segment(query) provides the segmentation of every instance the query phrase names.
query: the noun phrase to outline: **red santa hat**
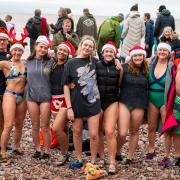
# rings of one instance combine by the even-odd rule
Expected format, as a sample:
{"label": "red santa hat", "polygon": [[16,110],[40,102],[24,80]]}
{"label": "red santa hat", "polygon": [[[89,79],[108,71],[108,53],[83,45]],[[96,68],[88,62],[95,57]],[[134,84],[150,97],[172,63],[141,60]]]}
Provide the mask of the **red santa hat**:
{"label": "red santa hat", "polygon": [[129,50],[129,54],[130,58],[134,55],[142,54],[143,55],[146,57],[146,51],[144,50],[145,49],[138,45],[136,46],[135,46],[131,49]]}
{"label": "red santa hat", "polygon": [[157,47],[157,50],[161,49],[165,49],[169,51],[171,54],[171,46],[169,44],[165,43],[159,43]]}
{"label": "red santa hat", "polygon": [[7,30],[3,27],[0,27],[0,38],[2,38],[9,39],[9,35]]}
{"label": "red santa hat", "polygon": [[69,53],[69,58],[71,58],[75,56],[75,53],[76,51],[74,47],[70,42],[66,41],[64,42],[63,42],[57,47],[64,46],[68,49]]}
{"label": "red santa hat", "polygon": [[115,44],[113,43],[115,42],[109,41],[102,47],[101,53],[102,52],[107,48],[111,48],[114,52],[116,56],[118,52],[118,50]]}
{"label": "red santa hat", "polygon": [[38,37],[36,41],[36,43],[42,43],[47,46],[49,47],[50,43],[49,45],[49,41],[46,36],[42,35],[38,36]]}

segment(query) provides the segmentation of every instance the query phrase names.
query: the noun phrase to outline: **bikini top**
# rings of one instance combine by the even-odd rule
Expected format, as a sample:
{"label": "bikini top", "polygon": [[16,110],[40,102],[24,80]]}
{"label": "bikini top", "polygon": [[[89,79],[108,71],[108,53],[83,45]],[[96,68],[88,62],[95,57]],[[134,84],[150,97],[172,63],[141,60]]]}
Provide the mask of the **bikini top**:
{"label": "bikini top", "polygon": [[23,74],[20,73],[20,72],[12,62],[10,65],[10,67],[11,67],[9,75],[8,74],[7,79],[13,79],[23,77],[27,77],[27,71],[26,67],[25,70]]}

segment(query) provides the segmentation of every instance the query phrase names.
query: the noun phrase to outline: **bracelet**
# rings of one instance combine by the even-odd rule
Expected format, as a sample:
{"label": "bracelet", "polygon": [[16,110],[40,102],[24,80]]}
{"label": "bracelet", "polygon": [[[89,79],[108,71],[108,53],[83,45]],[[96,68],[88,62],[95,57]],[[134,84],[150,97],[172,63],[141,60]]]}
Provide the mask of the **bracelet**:
{"label": "bracelet", "polygon": [[67,108],[67,110],[72,109],[72,105],[71,107]]}

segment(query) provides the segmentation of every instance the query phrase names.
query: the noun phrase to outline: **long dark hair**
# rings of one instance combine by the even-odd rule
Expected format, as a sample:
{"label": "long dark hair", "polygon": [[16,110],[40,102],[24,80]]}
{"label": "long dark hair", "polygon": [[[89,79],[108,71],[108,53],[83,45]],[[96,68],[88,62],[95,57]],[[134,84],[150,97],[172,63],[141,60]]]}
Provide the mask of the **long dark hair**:
{"label": "long dark hair", "polygon": [[[36,51],[34,47],[32,54],[31,52],[31,55],[26,59],[29,61],[33,60],[34,58],[35,60],[36,55]],[[48,54],[48,52],[45,56],[44,54],[43,60],[50,60],[51,58]],[[34,44],[37,45],[39,43]]]}

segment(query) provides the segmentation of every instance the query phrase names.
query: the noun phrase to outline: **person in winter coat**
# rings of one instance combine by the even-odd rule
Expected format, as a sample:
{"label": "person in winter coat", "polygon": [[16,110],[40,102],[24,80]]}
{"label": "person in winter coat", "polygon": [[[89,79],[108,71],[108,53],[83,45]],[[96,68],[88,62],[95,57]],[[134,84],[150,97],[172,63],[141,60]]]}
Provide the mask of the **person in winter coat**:
{"label": "person in winter coat", "polygon": [[146,57],[149,58],[151,57],[153,44],[154,44],[154,21],[150,19],[150,13],[144,13],[145,29],[145,43]]}
{"label": "person in winter coat", "polygon": [[1,19],[0,20],[0,27],[4,27],[7,31],[7,27],[5,22]]}
{"label": "person in winter coat", "polygon": [[90,14],[89,9],[83,9],[83,13],[84,15],[79,18],[76,29],[76,33],[78,34],[79,38],[82,38],[82,36],[87,35],[93,36],[96,41],[97,37],[97,28],[96,21],[92,14]]}
{"label": "person in winter coat", "polygon": [[[63,8],[61,7],[58,12],[58,15],[59,17],[55,25],[54,24],[50,24],[51,30],[52,28],[52,33],[54,34],[61,30],[62,30],[62,25],[64,20],[70,17],[68,17],[68,14],[72,12],[71,11],[69,8]],[[71,19],[72,26],[71,28],[72,32],[74,28],[74,21]]]}
{"label": "person in winter coat", "polygon": [[74,46],[76,50],[77,50],[79,42],[79,38],[78,38],[77,34],[73,33],[71,29],[72,25],[71,19],[69,18],[68,18],[64,20],[62,26],[62,30],[61,30],[57,33],[53,35],[53,48],[56,53],[57,51],[57,47],[60,43],[68,41],[69,42]]}
{"label": "person in winter coat", "polygon": [[175,22],[174,18],[171,14],[169,10],[167,10],[164,6],[164,8],[161,13],[161,9],[163,8],[159,9],[160,13],[160,14],[157,18],[155,23],[154,34],[155,37],[158,38],[160,37],[163,31],[164,27],[169,26],[173,29],[174,32],[175,30]]}
{"label": "person in winter coat", "polygon": [[46,18],[41,17],[41,11],[40,9],[36,9],[34,12],[34,17],[30,18],[26,24],[26,27],[28,31],[30,40],[30,48],[31,54],[34,49],[35,42],[39,35],[43,35],[48,36],[49,34],[49,27],[46,21]]}
{"label": "person in winter coat", "polygon": [[122,59],[123,57],[124,61],[129,54],[129,49],[130,49],[135,46],[141,44],[141,40],[145,33],[145,27],[144,22],[140,17],[140,15],[138,11],[138,6],[136,3],[135,5],[131,7],[128,19],[124,21],[124,28],[122,36],[123,39],[124,37],[121,53]]}
{"label": "person in winter coat", "polygon": [[98,32],[97,49],[98,55],[102,56],[101,55],[101,50],[104,44],[105,44],[109,41],[113,41],[118,49],[120,45],[120,29],[119,31],[120,26],[120,22],[123,21],[122,14],[117,15],[119,16],[114,16],[104,21],[100,26]]}

